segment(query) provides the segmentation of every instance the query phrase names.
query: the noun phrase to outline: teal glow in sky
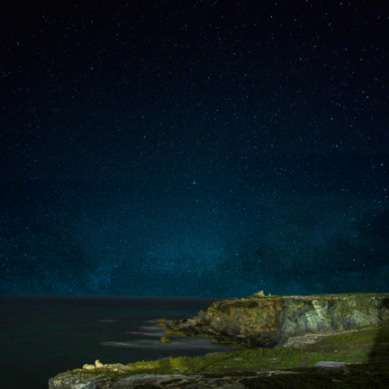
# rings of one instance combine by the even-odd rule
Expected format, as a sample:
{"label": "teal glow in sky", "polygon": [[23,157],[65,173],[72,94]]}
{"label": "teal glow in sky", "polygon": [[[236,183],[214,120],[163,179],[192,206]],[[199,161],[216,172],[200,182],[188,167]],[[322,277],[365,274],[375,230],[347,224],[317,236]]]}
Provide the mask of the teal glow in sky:
{"label": "teal glow in sky", "polygon": [[0,294],[109,295],[183,295],[219,297],[247,295],[262,289],[273,294],[298,294],[356,291],[386,291],[389,272],[388,193],[388,118],[386,113],[388,76],[386,69],[388,46],[384,28],[384,10],[368,2],[265,2],[239,1],[232,5],[216,1],[135,1],[119,5],[94,2],[60,5],[48,2],[19,8],[11,1],[2,6],[0,29],[0,174],[1,193],[0,244]]}

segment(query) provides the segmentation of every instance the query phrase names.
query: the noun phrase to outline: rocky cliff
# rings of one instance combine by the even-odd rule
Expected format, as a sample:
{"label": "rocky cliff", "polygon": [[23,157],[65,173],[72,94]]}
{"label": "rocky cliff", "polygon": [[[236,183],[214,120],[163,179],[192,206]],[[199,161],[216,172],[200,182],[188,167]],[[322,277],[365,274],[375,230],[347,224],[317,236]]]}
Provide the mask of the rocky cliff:
{"label": "rocky cliff", "polygon": [[[371,325],[380,328],[389,328],[389,294],[352,294],[317,296],[265,296],[262,292],[249,297],[214,301],[206,312],[200,312],[196,317],[181,321],[174,321],[166,325],[166,334],[202,336],[210,336],[214,341],[235,343],[244,347],[276,347],[272,349],[265,349],[244,350],[237,353],[227,353],[220,356],[211,354],[199,358],[198,366],[184,359],[141,362],[127,365],[115,364],[106,365],[97,360],[94,365],[84,365],[82,369],[78,369],[57,375],[49,380],[49,389],[104,389],[109,388],[126,389],[143,387],[166,388],[190,387],[195,388],[245,388],[244,380],[251,388],[256,379],[277,374],[288,375],[288,381],[296,372],[284,370],[290,368],[287,363],[280,371],[271,369],[272,364],[284,358],[289,363],[293,364],[293,353],[286,354],[278,347],[290,347],[288,351],[296,352],[298,360],[302,363],[307,350],[294,350],[295,345],[316,343],[314,338],[338,333],[347,330],[354,330],[353,334],[367,332],[377,332],[376,328],[361,328]],[[343,354],[334,349],[329,361],[322,360],[319,345],[310,357],[308,364],[318,357],[317,366],[333,366],[345,370],[345,364],[342,359],[335,363],[332,358],[347,358],[346,349],[350,349],[352,363],[364,361],[363,350],[368,350],[371,340],[364,336],[366,344],[347,345]],[[204,369],[219,366],[218,375],[208,377],[203,375]],[[383,351],[388,344],[385,337],[385,343],[379,343],[376,348],[384,356]],[[240,374],[250,366],[251,360],[255,366],[248,376]],[[273,352],[276,357],[272,359],[265,351]],[[355,355],[361,354],[361,359],[355,360]],[[323,355],[328,357],[329,351],[326,349]],[[230,376],[236,370],[236,376]],[[385,360],[384,369],[388,366]],[[345,344],[351,341],[346,339]]]}
{"label": "rocky cliff", "polygon": [[378,325],[389,320],[389,294],[354,294],[303,296],[266,296],[261,292],[249,297],[219,300],[212,303],[206,312],[200,312],[196,317],[182,321],[174,321],[166,325],[167,334],[177,334],[195,336],[208,336],[217,342],[232,343],[248,347],[271,347],[284,345],[290,338],[310,334],[324,333],[329,334],[341,331],[355,329],[370,325]]}

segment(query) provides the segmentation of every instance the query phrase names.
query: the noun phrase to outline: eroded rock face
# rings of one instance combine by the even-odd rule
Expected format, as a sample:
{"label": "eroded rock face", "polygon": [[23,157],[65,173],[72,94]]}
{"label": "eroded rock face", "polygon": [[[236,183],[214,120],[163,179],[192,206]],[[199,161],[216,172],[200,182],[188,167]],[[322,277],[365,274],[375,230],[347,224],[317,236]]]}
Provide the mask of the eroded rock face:
{"label": "eroded rock face", "polygon": [[182,322],[175,321],[166,325],[167,333],[177,333],[195,336],[210,336],[214,341],[232,343],[253,347],[273,347],[285,343],[289,338],[306,334],[323,333],[329,334],[345,330],[355,329],[369,325],[378,325],[382,322],[389,321],[389,295],[347,295],[313,296],[281,296],[263,297],[255,295],[248,298],[229,299],[214,301],[206,312],[201,312],[195,317]]}

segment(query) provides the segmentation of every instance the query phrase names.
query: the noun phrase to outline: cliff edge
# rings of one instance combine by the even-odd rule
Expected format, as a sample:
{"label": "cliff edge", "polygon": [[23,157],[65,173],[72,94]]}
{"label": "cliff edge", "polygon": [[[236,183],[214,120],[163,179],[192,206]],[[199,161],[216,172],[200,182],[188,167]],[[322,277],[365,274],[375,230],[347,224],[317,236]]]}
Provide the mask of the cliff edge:
{"label": "cliff edge", "polygon": [[[197,316],[181,321],[176,320],[164,325],[168,334],[211,337],[213,341],[233,343],[244,348],[251,346],[252,350],[243,350],[230,353],[213,353],[194,358],[181,357],[139,362],[126,365],[118,364],[103,364],[98,360],[92,365],[85,364],[82,368],[59,374],[49,380],[49,389],[103,389],[110,388],[125,389],[145,387],[162,388],[246,388],[258,384],[265,388],[263,380],[276,375],[278,386],[288,388],[294,376],[299,376],[295,383],[300,386],[303,379],[310,383],[317,381],[317,388],[332,385],[332,373],[344,374],[342,380],[350,379],[350,388],[356,381],[368,387],[373,387],[370,381],[379,382],[388,380],[387,367],[389,324],[389,294],[355,294],[300,296],[266,296],[261,292],[249,297],[213,301],[206,312],[200,311]],[[371,372],[369,365],[360,365],[369,358],[374,362]],[[321,346],[323,340],[331,337],[337,340]],[[311,368],[304,372],[300,367]],[[269,381],[270,388],[275,384]]]}
{"label": "cliff edge", "polygon": [[350,294],[299,296],[265,296],[262,291],[250,297],[218,300],[213,302],[206,312],[201,311],[193,318],[181,321],[176,320],[166,325],[166,334],[172,334],[190,336],[210,336],[214,342],[231,343],[245,347],[268,347],[283,346],[290,338],[319,333],[329,334],[336,333],[340,331],[356,329],[371,325],[378,325],[389,320],[389,294]]}

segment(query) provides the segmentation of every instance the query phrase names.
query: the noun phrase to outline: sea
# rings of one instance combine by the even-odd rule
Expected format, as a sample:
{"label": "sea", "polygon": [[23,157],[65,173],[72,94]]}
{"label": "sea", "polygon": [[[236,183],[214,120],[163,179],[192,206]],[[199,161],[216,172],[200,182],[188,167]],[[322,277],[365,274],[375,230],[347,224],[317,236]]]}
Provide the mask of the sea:
{"label": "sea", "polygon": [[93,364],[97,359],[104,363],[126,363],[151,360],[173,356],[197,356],[215,352],[232,350],[231,346],[213,344],[208,338],[172,338],[171,344],[162,344],[159,338],[164,335],[164,328],[158,326],[157,319],[180,320],[194,316],[199,310],[206,310],[212,299],[185,297],[63,297],[37,296],[0,296],[0,389],[48,389],[48,379],[62,372],[81,367],[86,363]]}

